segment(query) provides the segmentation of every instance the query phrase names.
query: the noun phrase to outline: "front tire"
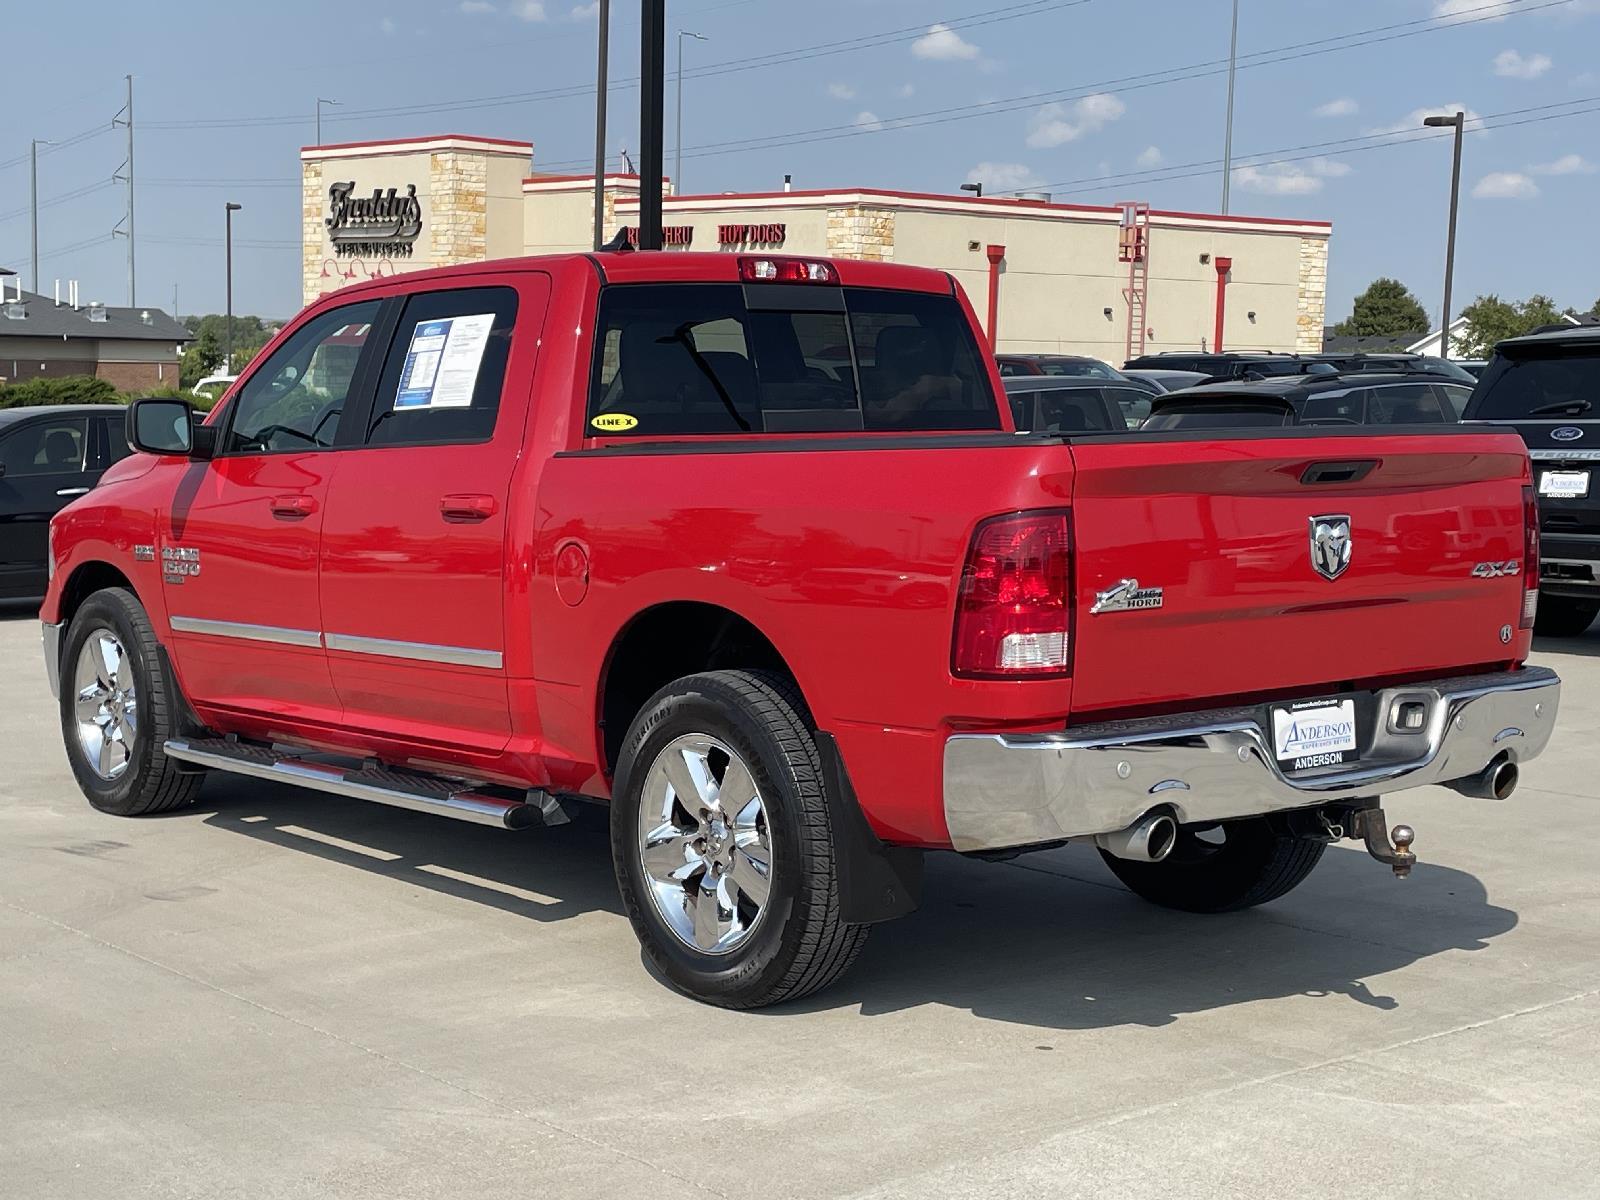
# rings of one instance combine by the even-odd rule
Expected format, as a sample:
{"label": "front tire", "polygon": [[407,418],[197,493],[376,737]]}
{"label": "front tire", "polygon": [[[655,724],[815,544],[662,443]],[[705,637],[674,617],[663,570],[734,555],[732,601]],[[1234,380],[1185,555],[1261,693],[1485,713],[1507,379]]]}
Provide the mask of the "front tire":
{"label": "front tire", "polygon": [[1327,846],[1323,841],[1298,837],[1278,830],[1268,816],[1227,822],[1203,831],[1181,826],[1170,854],[1160,862],[1147,863],[1119,859],[1100,851],[1108,866],[1123,884],[1147,901],[1169,908],[1194,913],[1218,913],[1242,910],[1275,900],[1299,885],[1319,863]]}
{"label": "front tire", "polygon": [[1584,634],[1600,613],[1600,601],[1562,596],[1542,595],[1539,599],[1534,632],[1540,636],[1568,638]]}
{"label": "front tire", "polygon": [[61,658],[60,717],[68,759],[81,790],[95,809],[117,816],[140,816],[172,810],[192,802],[201,786],[201,775],[180,771],[178,763],[164,755],[164,742],[174,734],[174,684],[165,675],[152,628],[139,601],[127,590],[112,587],[92,594],[78,609],[68,629]]}
{"label": "front tire", "polygon": [[614,865],[622,902],[647,957],[673,986],[691,997],[727,1008],[753,1008],[798,998],[829,986],[847,969],[865,943],[868,928],[843,922],[839,912],[837,865],[821,763],[802,699],[787,680],[763,672],[719,671],[684,677],[662,689],[634,719],[621,751],[611,824]]}

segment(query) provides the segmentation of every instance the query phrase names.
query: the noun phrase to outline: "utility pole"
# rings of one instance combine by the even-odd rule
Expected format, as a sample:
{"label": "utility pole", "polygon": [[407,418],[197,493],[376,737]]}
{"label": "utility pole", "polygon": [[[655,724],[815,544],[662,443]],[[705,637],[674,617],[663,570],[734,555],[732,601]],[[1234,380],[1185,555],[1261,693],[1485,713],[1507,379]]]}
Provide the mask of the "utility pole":
{"label": "utility pole", "polygon": [[638,249],[643,250],[661,250],[662,243],[665,0],[642,0],[640,94],[641,100],[640,129],[640,209]]}
{"label": "utility pole", "polygon": [[37,149],[40,144],[50,144],[47,140],[34,138],[31,143],[30,157],[31,161],[31,200],[32,222],[32,290],[36,295],[39,291],[38,210],[37,168]]}
{"label": "utility pole", "polygon": [[683,39],[687,37],[702,41],[708,40],[704,35],[680,29],[677,33],[676,112],[674,186],[676,194],[684,194],[681,162],[682,164],[683,60]]}
{"label": "utility pole", "polygon": [[1237,44],[1239,0],[1233,0],[1227,92],[1226,121],[1221,212],[1225,216],[1229,211],[1235,95],[1235,80],[1237,64]]}
{"label": "utility pole", "polygon": [[133,77],[130,73],[126,76],[127,96],[124,110],[125,118],[120,115],[113,119],[113,126],[122,125],[126,127],[127,135],[126,161],[121,172],[114,174],[113,179],[124,181],[127,187],[127,205],[125,217],[126,229],[123,233],[128,243],[127,263],[128,279],[128,306],[136,307],[135,235],[134,220],[134,136]]}
{"label": "utility pole", "polygon": [[604,182],[606,171],[606,159],[610,0],[598,0],[598,51],[595,142],[593,248],[598,251],[604,243]]}
{"label": "utility pole", "polygon": [[1425,118],[1424,127],[1454,127],[1454,152],[1447,241],[1447,247],[1441,328],[1441,357],[1448,360],[1450,355],[1450,330],[1452,303],[1453,266],[1455,254],[1457,219],[1465,113],[1458,110],[1453,117],[1432,116]]}
{"label": "utility pole", "polygon": [[232,274],[232,254],[231,221],[233,212],[241,210],[241,205],[231,201],[225,203],[226,237],[226,346],[225,373],[232,374],[233,330]]}

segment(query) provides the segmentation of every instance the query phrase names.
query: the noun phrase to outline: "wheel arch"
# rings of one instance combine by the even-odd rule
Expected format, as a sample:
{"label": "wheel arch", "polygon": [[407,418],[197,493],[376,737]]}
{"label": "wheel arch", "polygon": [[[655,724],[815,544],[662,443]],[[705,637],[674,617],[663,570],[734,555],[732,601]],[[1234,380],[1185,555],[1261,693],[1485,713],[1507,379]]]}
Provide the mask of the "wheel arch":
{"label": "wheel arch", "polygon": [[69,626],[75,614],[87,598],[96,592],[108,588],[121,588],[130,592],[143,603],[136,586],[126,574],[110,563],[97,559],[83,562],[73,567],[61,588],[58,610],[58,622],[64,627]]}

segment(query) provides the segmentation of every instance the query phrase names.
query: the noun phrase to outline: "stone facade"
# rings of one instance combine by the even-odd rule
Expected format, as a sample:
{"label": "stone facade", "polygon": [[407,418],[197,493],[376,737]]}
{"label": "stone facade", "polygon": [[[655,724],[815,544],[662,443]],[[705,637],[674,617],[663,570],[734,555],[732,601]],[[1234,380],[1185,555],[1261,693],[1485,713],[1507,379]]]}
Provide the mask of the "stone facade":
{"label": "stone facade", "polygon": [[432,265],[439,266],[485,261],[486,257],[487,229],[488,162],[484,154],[447,150],[431,154],[429,193],[432,204],[428,228]]}
{"label": "stone facade", "polygon": [[860,206],[829,209],[827,217],[827,255],[885,262],[894,261],[895,214],[893,210]]}
{"label": "stone facade", "polygon": [[1329,254],[1329,239],[1325,237],[1301,237],[1299,249],[1298,293],[1296,350],[1302,353],[1320,353],[1323,348],[1326,308],[1327,273]]}

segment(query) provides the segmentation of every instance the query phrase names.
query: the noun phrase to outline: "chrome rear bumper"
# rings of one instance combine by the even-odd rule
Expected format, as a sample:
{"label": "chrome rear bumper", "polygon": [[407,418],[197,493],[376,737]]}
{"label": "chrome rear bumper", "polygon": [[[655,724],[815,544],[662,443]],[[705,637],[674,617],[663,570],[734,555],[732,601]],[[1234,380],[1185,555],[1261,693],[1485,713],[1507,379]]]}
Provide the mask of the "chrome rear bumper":
{"label": "chrome rear bumper", "polygon": [[64,625],[41,622],[42,645],[45,669],[52,696],[59,699],[60,687],[60,656]]}
{"label": "chrome rear bumper", "polygon": [[[1552,731],[1560,699],[1560,679],[1549,669],[1527,666],[1518,671],[1433,681],[1380,691],[1376,695],[1377,724],[1362,743],[1360,766],[1287,777],[1274,759],[1265,706],[1217,710],[1077,727],[1058,732],[1023,734],[957,734],[946,741],[943,772],[945,817],[954,848],[964,852],[1022,847],[1121,830],[1154,808],[1169,808],[1181,824],[1237,818],[1449,782],[1477,774],[1500,755],[1522,763],[1543,752]],[[1424,729],[1414,733],[1389,732],[1384,717],[1399,698],[1427,703]]]}

